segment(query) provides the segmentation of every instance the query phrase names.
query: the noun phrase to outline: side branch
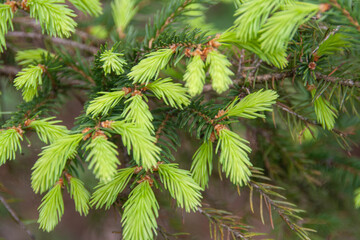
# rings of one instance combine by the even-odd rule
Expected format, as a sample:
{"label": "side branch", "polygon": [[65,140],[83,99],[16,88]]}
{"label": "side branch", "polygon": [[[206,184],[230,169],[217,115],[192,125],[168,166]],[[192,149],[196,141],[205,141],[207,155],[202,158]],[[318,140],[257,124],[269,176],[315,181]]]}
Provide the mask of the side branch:
{"label": "side branch", "polygon": [[9,32],[7,35],[7,37],[26,38],[38,39],[40,40],[44,39],[48,39],[52,42],[56,44],[62,45],[66,45],[74,48],[78,48],[78,49],[87,51],[91,53],[96,54],[98,50],[96,47],[89,46],[81,43],[65,39],[55,37],[51,38],[44,37],[42,34],[35,33],[19,32],[14,31],[16,32]]}
{"label": "side branch", "polygon": [[35,240],[35,236],[32,233],[24,224],[19,218],[15,212],[6,201],[4,197],[0,195],[0,201],[4,206],[8,212],[9,212],[16,223],[26,232],[30,239]]}

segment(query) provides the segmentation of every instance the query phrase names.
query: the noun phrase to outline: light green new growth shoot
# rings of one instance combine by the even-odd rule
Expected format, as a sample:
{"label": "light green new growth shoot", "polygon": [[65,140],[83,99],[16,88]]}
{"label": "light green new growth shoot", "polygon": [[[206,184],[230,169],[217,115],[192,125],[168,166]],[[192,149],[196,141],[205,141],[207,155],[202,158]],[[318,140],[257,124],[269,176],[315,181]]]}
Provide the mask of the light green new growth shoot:
{"label": "light green new growth shoot", "polygon": [[116,172],[117,167],[120,163],[117,157],[118,153],[117,150],[117,146],[113,143],[107,140],[105,136],[100,135],[92,139],[89,145],[87,145],[86,150],[90,152],[85,161],[90,162],[89,166],[90,170],[92,168],[94,173],[97,178],[104,182],[110,181]]}
{"label": "light green new growth shoot", "polygon": [[38,223],[40,224],[40,228],[47,231],[48,232],[52,231],[61,219],[61,218],[64,213],[64,204],[62,194],[62,184],[58,183],[43,197],[42,202],[38,209],[39,211],[39,216]]}
{"label": "light green new growth shoot", "polygon": [[66,135],[56,141],[50,145],[43,148],[43,150],[40,154],[40,158],[36,162],[32,169],[33,170],[31,178],[32,182],[31,181],[32,187],[35,193],[42,193],[46,191],[51,188],[60,177],[64,169],[67,160],[74,158],[77,152],[77,148],[80,142],[83,138],[83,134],[74,134],[72,135]]}
{"label": "light green new growth shoot", "polygon": [[155,79],[157,78],[160,71],[166,67],[174,53],[173,49],[161,49],[157,51],[147,54],[145,58],[132,68],[131,72],[128,74],[129,78],[133,80],[133,83],[143,83],[148,84],[150,80]]}
{"label": "light green new growth shoot", "polygon": [[3,52],[4,47],[6,49],[5,35],[6,35],[9,29],[12,30],[13,30],[12,18],[13,18],[13,13],[10,5],[4,4],[0,4],[0,53]]}
{"label": "light green new growth shoot", "polygon": [[38,135],[40,140],[47,144],[48,143],[52,143],[56,140],[62,137],[69,132],[65,126],[58,125],[54,125],[56,124],[62,122],[57,120],[53,121],[49,121],[51,120],[55,118],[56,117],[51,117],[49,118],[39,120],[35,120],[31,121],[28,127],[35,129]]}
{"label": "light green new growth shoot", "polygon": [[117,76],[118,75],[120,75],[125,72],[124,71],[123,66],[127,64],[125,60],[122,58],[120,58],[124,55],[120,53],[113,52],[113,49],[109,50],[106,50],[102,53],[100,57],[100,61],[103,62],[103,67],[105,74],[106,75],[112,73],[110,72],[115,72]]}
{"label": "light green new growth shoot", "polygon": [[192,57],[187,67],[186,71],[184,75],[184,80],[186,83],[185,85],[188,89],[188,91],[191,96],[195,96],[199,94],[203,91],[203,87],[205,83],[205,72],[204,67],[205,69],[205,64],[200,55],[195,55],[197,56]]}
{"label": "light green new growth shoot", "polygon": [[109,111],[117,105],[125,95],[125,91],[116,91],[112,92],[100,92],[100,94],[104,94],[103,95],[96,98],[91,101],[90,100],[90,104],[87,109],[86,112],[87,115],[93,115],[94,117],[99,115],[103,115],[103,116],[107,115]]}
{"label": "light green new growth shoot", "polygon": [[228,177],[233,184],[237,185],[242,186],[248,182],[251,175],[251,172],[249,168],[252,165],[247,154],[251,152],[251,147],[247,146],[248,142],[237,134],[227,129],[223,129],[219,131],[219,139],[218,144],[216,150],[216,154],[220,148],[221,153],[219,161],[222,166],[222,170],[226,173],[226,177]]}
{"label": "light green new growth shoot", "polygon": [[120,116],[126,119],[126,121],[134,123],[136,126],[141,127],[145,129],[150,133],[154,133],[154,127],[152,123],[153,117],[149,109],[149,108],[148,104],[144,101],[141,95],[134,95],[125,102],[127,105],[123,112]]}
{"label": "light green new growth shoot", "polygon": [[123,232],[123,236],[124,240],[152,240],[156,234],[157,224],[156,220],[158,216],[158,212],[159,206],[152,189],[148,181],[144,181],[133,189],[124,205],[124,212],[122,218]]}
{"label": "light green new growth shoot", "polygon": [[179,207],[184,208],[186,212],[196,211],[197,207],[201,206],[200,202],[202,198],[200,192],[203,189],[193,180],[189,171],[183,169],[179,169],[177,164],[160,164],[158,168],[160,178],[165,188],[169,191],[171,196],[176,200]]}
{"label": "light green new growth shoot", "polygon": [[75,206],[75,210],[81,214],[79,215],[83,215],[85,216],[88,214],[89,210],[89,204],[90,194],[86,189],[84,186],[84,183],[80,180],[76,178],[71,176],[70,179],[70,197],[74,200]]}
{"label": "light green new growth shoot", "polygon": [[198,183],[202,188],[206,188],[208,186],[209,176],[210,176],[212,171],[213,149],[213,145],[211,141],[210,140],[205,142],[204,142],[196,152],[193,157],[193,161],[191,167],[192,177],[196,183]]}
{"label": "light green new growth shoot", "polygon": [[180,108],[181,110],[184,106],[188,106],[190,103],[189,96],[187,93],[187,89],[182,86],[182,85],[178,83],[174,83],[171,78],[167,78],[165,79],[159,79],[147,85],[147,89],[148,89],[153,92],[156,97],[163,100],[166,104],[171,106],[175,108]]}
{"label": "light green new growth shoot", "polygon": [[92,16],[99,16],[102,12],[102,10],[101,5],[99,0],[69,0],[74,6],[86,14],[87,13]]}
{"label": "light green new growth shoot", "polygon": [[229,85],[233,84],[232,83],[232,79],[231,81],[230,76],[234,75],[232,71],[228,68],[231,64],[225,55],[221,54],[218,50],[212,50],[207,56],[206,64],[209,65],[209,73],[211,77],[212,81],[212,87],[216,92],[220,94],[229,89]]}
{"label": "light green new growth shoot", "polygon": [[243,99],[239,101],[239,99],[237,96],[232,103],[228,106],[227,111],[227,116],[232,117],[230,116],[242,117],[252,119],[259,117],[261,118],[265,118],[265,115],[260,112],[267,111],[272,111],[272,105],[277,101],[275,101],[278,97],[277,93],[272,90],[264,90],[262,89],[254,93],[249,94]]}
{"label": "light green new growth shoot", "polygon": [[46,31],[50,36],[69,37],[74,32],[77,25],[73,18],[77,16],[65,5],[60,3],[64,1],[52,0],[28,0],[27,3],[30,10],[30,17],[34,18],[39,21],[44,33]]}
{"label": "light green new growth shoot", "polygon": [[0,133],[0,166],[4,164],[8,160],[14,160],[15,158],[16,153],[19,149],[21,152],[21,148],[20,139],[22,142],[23,138],[22,135],[15,129],[8,129],[6,130],[1,130]]}
{"label": "light green new growth shoot", "polygon": [[42,85],[42,74],[44,73],[44,69],[43,66],[39,65],[35,66],[34,65],[30,65],[30,66],[24,69],[20,72],[17,75],[17,76],[14,81],[14,85],[19,91],[20,89],[24,92],[22,93],[24,101],[30,101],[36,96],[38,96],[38,87]]}

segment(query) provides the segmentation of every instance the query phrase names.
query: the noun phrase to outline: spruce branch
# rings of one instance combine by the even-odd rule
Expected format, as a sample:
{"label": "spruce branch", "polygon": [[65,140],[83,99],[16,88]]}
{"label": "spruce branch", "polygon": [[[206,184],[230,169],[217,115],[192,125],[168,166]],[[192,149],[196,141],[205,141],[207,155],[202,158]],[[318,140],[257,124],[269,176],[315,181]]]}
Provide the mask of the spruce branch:
{"label": "spruce branch", "polygon": [[[314,232],[314,229],[305,228],[299,225],[292,220],[294,219],[303,220],[298,214],[304,211],[300,209],[297,209],[295,205],[286,201],[286,198],[277,192],[275,191],[283,189],[282,188],[266,183],[261,182],[253,179],[258,179],[262,181],[269,181],[270,179],[264,176],[260,169],[252,168],[252,179],[248,183],[250,190],[250,205],[253,212],[253,203],[252,201],[253,191],[257,191],[260,195],[260,212],[262,221],[264,224],[262,205],[264,201],[268,211],[271,225],[273,229],[274,228],[271,209],[274,209],[293,232],[295,232],[301,239],[306,240],[310,240],[309,232]],[[279,200],[275,199],[278,198]]]}
{"label": "spruce branch", "polygon": [[210,231],[212,239],[217,239],[217,231],[220,239],[224,239],[226,235],[224,231],[225,230],[228,232],[227,239],[230,239],[230,235],[234,239],[249,240],[254,237],[258,237],[266,234],[261,233],[250,232],[251,227],[241,223],[239,218],[231,213],[223,210],[216,209],[209,207],[198,207],[197,211],[208,218],[210,225]]}

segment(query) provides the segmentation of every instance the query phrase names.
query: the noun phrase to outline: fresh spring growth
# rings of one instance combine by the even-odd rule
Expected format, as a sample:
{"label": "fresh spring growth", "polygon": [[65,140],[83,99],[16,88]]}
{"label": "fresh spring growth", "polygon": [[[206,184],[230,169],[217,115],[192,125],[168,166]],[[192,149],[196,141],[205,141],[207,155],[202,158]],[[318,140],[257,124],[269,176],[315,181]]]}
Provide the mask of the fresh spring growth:
{"label": "fresh spring growth", "polygon": [[209,177],[210,176],[212,171],[213,151],[213,146],[212,142],[209,140],[204,142],[196,152],[193,157],[191,168],[192,177],[196,183],[200,185],[200,187],[201,187],[205,189],[208,185]]}
{"label": "fresh spring growth", "polygon": [[10,5],[2,4],[0,4],[0,53],[2,52],[5,47],[6,50],[5,36],[10,28],[10,30],[13,30],[12,17],[13,19],[13,13],[11,8]]}
{"label": "fresh spring growth", "polygon": [[166,104],[171,106],[172,107],[182,109],[184,105],[185,106],[188,106],[190,103],[189,96],[187,93],[187,89],[182,86],[182,84],[176,83],[173,82],[171,78],[168,78],[164,79],[159,79],[149,84],[148,84],[146,88],[154,93],[154,94],[158,99],[162,99],[165,103]]}
{"label": "fresh spring growth", "polygon": [[84,13],[87,14],[87,13],[92,16],[99,16],[102,12],[101,4],[99,0],[69,0],[73,5]]}
{"label": "fresh spring growth", "polygon": [[261,43],[261,48],[266,52],[272,53],[273,52],[277,52],[282,49],[286,49],[288,43],[295,33],[295,31],[299,26],[307,21],[316,14],[319,10],[319,5],[315,4],[306,3],[300,2],[296,2],[296,4],[285,5],[282,10],[273,14],[264,25],[260,32],[259,42]]}
{"label": "fresh spring growth", "polygon": [[145,58],[132,68],[130,73],[128,74],[129,78],[133,80],[133,83],[143,83],[148,84],[150,80],[155,79],[157,78],[160,71],[166,67],[174,53],[173,49],[161,49],[157,51],[147,54]]}
{"label": "fresh spring growth", "polygon": [[356,208],[360,208],[360,188],[358,188],[357,190],[356,188],[355,195],[355,200],[354,198],[355,206]]}
{"label": "fresh spring growth", "polygon": [[330,105],[332,104],[322,96],[316,96],[316,89],[313,89],[311,92],[313,99],[316,116],[317,117],[317,121],[322,125],[324,129],[332,130],[334,127],[337,116],[337,111],[334,106]]}
{"label": "fresh spring growth", "polygon": [[114,0],[111,4],[112,11],[112,15],[118,32],[120,36],[121,39],[122,38],[126,35],[124,33],[126,28],[136,13],[138,9],[135,4],[135,1],[131,0]]}
{"label": "fresh spring growth", "polygon": [[40,154],[40,158],[37,160],[32,169],[33,170],[31,178],[32,182],[31,182],[34,192],[38,193],[42,193],[46,191],[51,188],[60,177],[64,169],[66,163],[69,159],[74,158],[77,152],[77,148],[80,142],[83,138],[83,134],[74,134],[72,135],[66,135],[58,139],[50,145],[43,148],[43,150]]}
{"label": "fresh spring growth", "polygon": [[39,214],[38,223],[40,224],[40,228],[47,231],[48,232],[52,231],[59,222],[64,213],[64,204],[62,194],[62,183],[58,182],[43,198],[41,204],[38,209],[39,210]]}
{"label": "fresh spring growth", "polygon": [[122,58],[123,54],[113,52],[113,49],[109,50],[105,50],[101,55],[99,60],[103,62],[103,67],[105,74],[105,75],[115,72],[116,75],[120,75],[125,72],[124,71],[123,66],[127,64],[125,60]]}
{"label": "fresh spring growth", "polygon": [[184,75],[184,80],[186,83],[185,85],[188,89],[188,91],[191,96],[195,96],[200,94],[203,90],[203,87],[205,83],[205,64],[200,55],[195,55],[197,56],[192,57],[187,67],[186,71]]}
{"label": "fresh spring growth", "polygon": [[61,125],[57,125],[55,124],[60,123],[62,122],[57,120],[53,121],[50,121],[54,119],[54,117],[50,117],[48,118],[37,120],[32,120],[28,126],[30,128],[34,129],[38,135],[39,139],[45,143],[48,144],[48,143],[52,143],[56,140],[64,136],[68,133],[68,131],[66,127]]}
{"label": "fresh spring growth", "polygon": [[73,18],[76,17],[72,10],[65,5],[60,3],[63,1],[53,0],[28,0],[27,4],[30,10],[30,17],[34,18],[39,21],[44,33],[46,31],[50,36],[69,37],[74,32],[77,25]]}
{"label": "fresh spring growth", "polygon": [[134,123],[136,126],[141,127],[145,129],[151,133],[154,133],[154,127],[152,123],[153,117],[149,109],[149,108],[148,104],[144,101],[142,96],[140,95],[134,95],[125,102],[126,106],[126,107],[121,115],[124,119],[125,117],[126,121]]}
{"label": "fresh spring growth", "polygon": [[105,206],[105,209],[108,210],[116,200],[119,194],[122,192],[129,182],[134,173],[135,168],[122,168],[124,169],[119,169],[111,181],[104,183],[105,182],[100,182],[98,186],[96,186],[96,190],[92,195],[90,204],[97,209],[101,208]]}
{"label": "fresh spring growth", "polygon": [[89,169],[92,168],[94,173],[97,178],[104,182],[110,181],[116,172],[117,166],[121,164],[117,157],[118,153],[117,150],[117,146],[113,143],[107,140],[106,136],[101,135],[91,139],[89,146],[88,144],[85,150],[90,151],[86,159],[87,162],[90,162]]}
{"label": "fresh spring growth", "polygon": [[85,187],[83,182],[81,180],[71,176],[70,179],[70,196],[74,201],[75,205],[75,209],[80,215],[84,215],[85,217],[88,213],[89,211],[89,204],[90,194]]}
{"label": "fresh spring growth", "polygon": [[34,49],[19,51],[17,52],[15,60],[21,65],[24,66],[28,66],[34,63],[35,62],[39,62],[42,60],[43,56],[46,56],[50,54],[50,56],[54,57],[54,55],[43,49],[39,48],[38,49]]}
{"label": "fresh spring growth", "polygon": [[265,118],[265,115],[260,112],[268,111],[272,111],[272,105],[277,101],[275,101],[278,97],[277,93],[272,90],[264,90],[262,89],[254,93],[248,95],[240,101],[238,97],[234,99],[234,100],[227,108],[226,113],[227,111],[227,116],[231,117],[233,116],[237,117],[241,117],[250,119],[254,119],[258,117]]}
{"label": "fresh spring growth", "polygon": [[25,68],[20,72],[17,75],[17,76],[14,81],[14,85],[19,91],[20,89],[23,91],[22,96],[23,94],[23,99],[27,102],[32,100],[35,96],[38,96],[38,87],[42,85],[42,75],[45,71],[43,66],[41,65],[33,66],[35,65],[30,65],[29,67]]}
{"label": "fresh spring growth", "polygon": [[125,202],[124,207],[124,212],[121,220],[123,227],[123,236],[124,240],[133,240],[137,239],[146,240],[153,240],[156,234],[157,224],[156,220],[158,216],[158,212],[159,206],[152,189],[148,181],[143,181],[132,190],[127,201]]}
{"label": "fresh spring growth", "polygon": [[110,125],[117,134],[121,135],[123,144],[127,149],[129,155],[132,148],[132,156],[135,161],[137,165],[142,166],[147,170],[152,168],[156,166],[158,161],[160,160],[159,155],[161,151],[159,147],[155,145],[156,138],[150,135],[148,131],[143,127],[138,126],[124,121],[116,121]]}
{"label": "fresh spring growth", "polygon": [[249,168],[252,165],[247,154],[251,152],[251,148],[247,145],[249,142],[241,137],[237,134],[227,129],[220,129],[219,132],[219,138],[216,150],[216,154],[220,150],[220,156],[219,161],[222,166],[222,170],[226,173],[226,177],[228,177],[233,184],[237,185],[242,186],[248,182],[251,175],[251,172]]}
{"label": "fresh spring growth", "polygon": [[241,42],[247,42],[256,39],[261,28],[268,18],[270,14],[274,12],[282,1],[283,0],[255,0],[251,1],[247,1],[238,8],[235,14],[236,19],[234,23],[237,37]]}
{"label": "fresh spring growth", "polygon": [[90,101],[90,104],[87,109],[86,112],[87,115],[93,115],[94,117],[99,115],[103,115],[104,116],[108,114],[110,110],[116,106],[121,100],[125,95],[125,91],[115,91],[113,92],[100,92],[102,95]]}
{"label": "fresh spring growth", "polygon": [[0,147],[1,145],[0,152],[0,166],[4,164],[8,160],[14,160],[15,158],[16,153],[19,149],[21,152],[21,145],[20,141],[24,140],[23,139],[22,135],[16,129],[12,128],[10,129],[4,130],[0,130]]}
{"label": "fresh spring growth", "polygon": [[221,54],[218,50],[214,50],[208,53],[206,63],[209,67],[209,73],[211,77],[212,81],[212,87],[216,92],[220,94],[229,89],[229,87],[232,83],[230,76],[234,75],[232,71],[228,67],[232,65],[231,64],[228,60],[225,55]]}
{"label": "fresh spring growth", "polygon": [[179,169],[177,164],[160,164],[158,168],[160,178],[165,187],[173,198],[176,199],[178,206],[182,208],[187,212],[196,211],[197,207],[201,206],[201,196],[200,192],[202,189],[193,179],[190,172],[183,169]]}

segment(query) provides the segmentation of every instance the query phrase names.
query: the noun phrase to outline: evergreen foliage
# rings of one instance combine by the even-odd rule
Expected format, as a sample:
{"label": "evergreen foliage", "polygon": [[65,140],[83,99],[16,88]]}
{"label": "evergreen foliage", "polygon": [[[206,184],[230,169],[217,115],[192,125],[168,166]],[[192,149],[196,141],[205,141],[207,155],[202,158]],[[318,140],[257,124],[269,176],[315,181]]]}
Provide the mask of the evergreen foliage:
{"label": "evergreen foliage", "polygon": [[[280,239],[310,239],[343,238],[353,232],[358,221],[352,208],[360,208],[360,165],[355,143],[359,141],[359,102],[360,76],[359,72],[360,4],[351,0],[298,1],[292,0],[247,0],[223,1],[201,0],[168,0],[160,11],[151,13],[155,0],[147,1],[117,0],[106,1],[92,0],[15,0],[0,2],[0,75],[15,78],[9,83],[22,92],[23,101],[16,110],[0,103],[0,165],[11,164],[16,168],[16,154],[26,147],[21,145],[24,139],[32,148],[33,137],[27,138],[32,132],[44,145],[32,169],[31,186],[35,193],[45,194],[39,207],[38,228],[50,232],[58,225],[64,213],[63,189],[67,190],[75,205],[75,211],[84,216],[91,215],[91,208],[109,210],[112,206],[120,215],[121,232],[123,240],[148,240],[175,237],[162,224],[160,210],[168,214],[170,207],[183,209],[184,214],[194,212],[204,215],[210,224],[211,238],[216,239],[268,239],[274,236]],[[263,234],[252,227],[249,218],[240,219],[229,211],[217,209],[219,200],[211,196],[217,189],[204,192],[212,183],[222,179],[221,172],[229,179],[222,184],[244,192],[254,217],[276,230]],[[66,101],[73,98],[84,106],[69,130],[55,117]],[[217,18],[216,23],[211,21],[214,10],[220,14],[223,8],[232,10],[233,18]],[[0,99],[7,99],[9,87],[1,85]],[[346,219],[341,216],[339,206],[347,210]],[[337,234],[333,234],[327,224],[337,227]],[[254,196],[259,196],[258,207],[254,205]],[[221,207],[226,208],[226,199],[221,199]],[[217,164],[219,173],[212,173]],[[144,23],[150,13],[154,16]],[[178,203],[171,204],[170,196]],[[196,150],[195,142],[201,144]]]}

